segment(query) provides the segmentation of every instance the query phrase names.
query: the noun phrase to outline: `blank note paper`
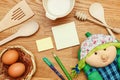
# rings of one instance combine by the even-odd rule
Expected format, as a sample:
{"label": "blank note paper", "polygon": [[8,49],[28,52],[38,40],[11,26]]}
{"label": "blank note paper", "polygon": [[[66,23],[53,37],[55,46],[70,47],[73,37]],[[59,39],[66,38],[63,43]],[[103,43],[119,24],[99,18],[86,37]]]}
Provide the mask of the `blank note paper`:
{"label": "blank note paper", "polygon": [[36,44],[37,44],[38,51],[42,51],[46,50],[51,49],[53,48],[53,44],[51,38],[52,37],[47,37],[49,38],[45,38],[40,40],[36,40]]}
{"label": "blank note paper", "polygon": [[53,27],[52,28],[53,35],[54,37],[57,50],[58,50],[69,47],[74,46],[79,44],[79,40],[76,29],[75,24],[76,23],[73,22],[69,23],[57,26]]}

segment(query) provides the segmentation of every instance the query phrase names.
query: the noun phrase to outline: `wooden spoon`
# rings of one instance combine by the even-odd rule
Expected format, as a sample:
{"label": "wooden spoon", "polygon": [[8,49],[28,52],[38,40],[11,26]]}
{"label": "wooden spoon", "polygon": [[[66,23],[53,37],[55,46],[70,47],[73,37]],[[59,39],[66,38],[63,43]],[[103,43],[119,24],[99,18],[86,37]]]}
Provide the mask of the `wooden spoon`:
{"label": "wooden spoon", "polygon": [[29,23],[20,28],[16,33],[12,35],[7,38],[2,40],[1,42],[0,40],[0,46],[18,37],[25,37],[30,36],[36,32],[38,31],[39,27],[38,23],[34,22],[29,22]]}
{"label": "wooden spoon", "polygon": [[[104,17],[104,10],[102,6],[100,3],[94,3],[90,6],[89,10],[90,14],[92,17],[96,18],[98,20],[103,23],[111,36],[115,38],[114,34],[112,32],[111,30],[113,30],[114,32],[116,32],[116,33],[120,33],[120,30],[118,30],[118,28],[113,28],[107,25],[106,21],[105,21],[105,17]],[[112,29],[110,30],[110,29]]]}

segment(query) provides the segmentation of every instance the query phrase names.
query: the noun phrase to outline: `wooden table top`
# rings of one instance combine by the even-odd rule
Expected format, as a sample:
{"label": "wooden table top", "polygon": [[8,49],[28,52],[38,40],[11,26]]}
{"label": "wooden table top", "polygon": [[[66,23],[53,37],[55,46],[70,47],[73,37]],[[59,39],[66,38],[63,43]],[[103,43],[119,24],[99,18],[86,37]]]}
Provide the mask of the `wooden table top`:
{"label": "wooden table top", "polygon": [[[76,0],[76,2],[74,8],[70,14],[63,18],[53,21],[47,18],[46,18],[44,9],[42,4],[42,0],[26,0],[27,2],[30,6],[35,14],[32,18],[21,24],[13,27],[0,33],[0,40],[1,40],[16,32],[18,28],[19,28],[26,23],[33,20],[38,22],[40,27],[39,31],[34,35],[29,37],[19,38],[16,39],[0,47],[0,51],[1,50],[9,46],[19,45],[24,46],[24,47],[32,52],[33,52],[34,56],[35,56],[36,60],[37,69],[35,74],[32,79],[33,80],[60,80],[58,76],[42,61],[42,58],[45,57],[49,58],[54,64],[55,66],[63,75],[65,77],[64,73],[62,71],[54,59],[51,53],[51,51],[54,51],[59,57],[68,71],[70,72],[71,71],[71,67],[75,66],[75,65],[78,61],[77,57],[77,53],[80,47],[80,46],[81,45],[72,47],[57,51],[55,45],[54,39],[51,31],[51,27],[62,24],[74,21],[76,25],[77,31],[79,38],[80,42],[83,42],[86,38],[84,35],[85,33],[89,31],[90,32],[93,34],[97,34],[101,33],[104,34],[108,34],[107,30],[103,27],[95,24],[88,21],[83,22],[78,20],[74,18],[74,15],[76,11],[85,11],[90,18],[93,19],[93,18],[89,16],[88,9],[91,4],[95,2],[99,2],[103,5],[105,12],[105,17],[106,21],[110,26],[114,27],[118,27],[120,28],[120,8],[120,0]],[[53,41],[54,45],[54,49],[49,50],[41,52],[38,52],[37,49],[35,41],[47,37],[51,37]],[[9,10],[16,4],[22,0],[0,0],[0,19],[2,19],[4,17],[8,10]],[[77,79],[74,80],[87,80],[85,74],[82,72],[81,72]],[[119,34],[115,34],[116,38],[119,40],[120,40],[120,36]],[[67,78],[65,79],[67,80]]]}

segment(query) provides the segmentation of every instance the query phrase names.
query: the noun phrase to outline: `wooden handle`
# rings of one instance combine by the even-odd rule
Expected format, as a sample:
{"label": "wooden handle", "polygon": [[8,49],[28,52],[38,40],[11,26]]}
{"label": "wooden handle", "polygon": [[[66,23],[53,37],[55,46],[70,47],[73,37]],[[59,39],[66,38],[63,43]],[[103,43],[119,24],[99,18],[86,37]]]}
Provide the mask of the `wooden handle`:
{"label": "wooden handle", "polygon": [[106,24],[103,24],[105,25],[107,30],[112,37],[115,38],[115,37],[112,31],[110,31],[112,30],[107,27],[110,27]]}
{"label": "wooden handle", "polygon": [[12,35],[7,38],[6,38],[1,41],[0,42],[0,46],[1,46],[6,43],[18,37],[18,35],[16,33]]}
{"label": "wooden handle", "polygon": [[6,19],[6,17],[3,19],[2,20],[0,23],[0,32],[4,31],[5,29],[9,28],[10,24],[8,23],[12,22],[8,19]]}
{"label": "wooden handle", "polygon": [[89,20],[89,21],[97,24],[105,27],[108,28],[113,29],[111,27],[107,26],[104,25],[104,24],[92,19],[88,18],[86,19]]}
{"label": "wooden handle", "polygon": [[105,27],[111,36],[115,38],[114,34],[113,33],[110,29],[114,29],[106,24],[101,23],[97,21],[93,20],[89,18],[86,19],[97,24]]}

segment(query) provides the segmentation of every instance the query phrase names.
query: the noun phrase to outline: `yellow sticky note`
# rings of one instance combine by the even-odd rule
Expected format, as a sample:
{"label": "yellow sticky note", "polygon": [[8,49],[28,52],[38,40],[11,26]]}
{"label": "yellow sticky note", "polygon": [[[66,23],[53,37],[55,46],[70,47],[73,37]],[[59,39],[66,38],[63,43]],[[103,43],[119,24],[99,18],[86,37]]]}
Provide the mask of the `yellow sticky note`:
{"label": "yellow sticky note", "polygon": [[77,45],[79,45],[80,44],[79,39],[77,32],[76,27],[74,22],[70,22],[70,23],[60,25],[52,27],[53,37],[54,37],[57,50],[58,50],[70,47]]}
{"label": "yellow sticky note", "polygon": [[50,49],[54,48],[53,47],[53,43],[51,37],[47,37],[49,38],[45,38],[40,40],[36,40],[36,44],[37,44],[38,51],[42,51]]}

